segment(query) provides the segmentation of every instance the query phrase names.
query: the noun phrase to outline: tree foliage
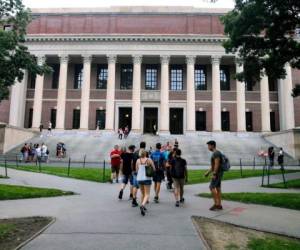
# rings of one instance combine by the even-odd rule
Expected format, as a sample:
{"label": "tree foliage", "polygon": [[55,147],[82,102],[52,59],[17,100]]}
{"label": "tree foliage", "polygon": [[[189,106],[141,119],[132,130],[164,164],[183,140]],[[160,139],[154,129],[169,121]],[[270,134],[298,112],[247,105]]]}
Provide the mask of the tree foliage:
{"label": "tree foliage", "polygon": [[[0,3],[0,101],[9,97],[9,87],[15,83],[15,80],[21,81],[24,76],[23,70],[27,70],[32,73],[40,75],[51,70],[48,66],[44,65],[38,66],[35,56],[30,54],[25,44],[26,28],[31,19],[30,10],[24,7],[21,0],[1,0]],[[4,29],[9,26],[11,29]]]}
{"label": "tree foliage", "polygon": [[253,83],[259,81],[263,70],[271,79],[285,78],[286,72],[284,67],[287,62],[294,68],[300,69],[300,42],[295,33],[296,28],[300,28],[300,0],[236,0],[235,8],[222,17],[221,20],[225,27],[224,29],[229,38],[224,43],[224,47],[227,53],[235,53],[244,61],[244,72],[236,75],[238,79]]}

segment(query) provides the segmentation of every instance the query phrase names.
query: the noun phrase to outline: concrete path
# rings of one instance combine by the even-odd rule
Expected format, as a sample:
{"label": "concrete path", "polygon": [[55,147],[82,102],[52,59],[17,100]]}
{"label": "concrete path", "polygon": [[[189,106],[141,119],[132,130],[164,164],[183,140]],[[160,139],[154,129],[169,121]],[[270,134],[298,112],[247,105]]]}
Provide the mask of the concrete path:
{"label": "concrete path", "polygon": [[[141,217],[138,208],[131,208],[128,198],[128,190],[123,201],[117,201],[119,185],[103,184],[64,178],[48,175],[20,171],[10,170],[10,179],[4,180],[0,179],[0,183],[5,183],[57,188],[76,192],[80,195],[63,197],[47,198],[25,200],[5,201],[0,201],[0,218],[32,216],[51,216],[56,217],[56,222],[43,233],[22,249],[65,250],[73,249],[205,249],[196,232],[191,221],[191,215],[203,216],[259,229],[300,237],[300,212],[292,210],[255,205],[248,205],[235,202],[224,202],[224,212],[211,212],[207,209],[211,206],[211,200],[197,197],[194,195],[201,192],[207,192],[207,184],[202,184],[190,186],[186,186],[186,204],[180,208],[175,208],[172,194],[163,187],[160,204],[151,203],[148,207],[149,212],[145,217]],[[251,178],[240,180],[228,181],[224,182],[224,192],[238,192],[242,191],[255,192],[297,192],[292,190],[265,189],[259,188],[261,178]],[[271,182],[281,182],[280,176],[276,176],[271,178]],[[288,178],[300,178],[300,173],[288,175]]]}

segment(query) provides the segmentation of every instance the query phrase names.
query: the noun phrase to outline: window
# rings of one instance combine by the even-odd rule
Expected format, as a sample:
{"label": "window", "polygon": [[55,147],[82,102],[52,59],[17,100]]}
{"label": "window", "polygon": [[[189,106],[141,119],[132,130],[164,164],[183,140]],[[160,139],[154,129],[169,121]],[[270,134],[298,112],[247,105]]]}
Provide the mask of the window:
{"label": "window", "polygon": [[35,88],[36,76],[36,74],[32,73],[30,73],[29,76],[29,80],[28,81],[29,85],[28,88],[33,89]]}
{"label": "window", "polygon": [[221,113],[222,127],[222,131],[230,131],[230,113],[227,111],[222,111]]}
{"label": "window", "polygon": [[106,89],[107,87],[108,71],[107,66],[105,65],[98,65],[97,72],[97,78],[96,89]]}
{"label": "window", "polygon": [[74,84],[74,89],[80,89],[82,88],[83,80],[83,65],[81,64],[76,64],[75,67]]}
{"label": "window", "polygon": [[73,109],[73,123],[72,128],[75,129],[79,129],[80,127],[80,111],[79,109],[75,109],[74,111]]}
{"label": "window", "polygon": [[205,131],[206,129],[206,112],[204,111],[196,111],[196,131]]}
{"label": "window", "polygon": [[28,128],[32,128],[33,114],[33,108],[31,108],[29,109],[28,122]]}
{"label": "window", "polygon": [[131,65],[121,65],[121,80],[120,89],[132,89],[133,75],[133,66]]}
{"label": "window", "polygon": [[275,79],[269,78],[268,83],[269,81],[269,91],[277,91],[277,80]]}
{"label": "window", "polygon": [[104,110],[96,110],[96,129],[102,130],[105,129],[105,121],[106,111]]}
{"label": "window", "polygon": [[246,131],[253,131],[253,122],[252,113],[253,112],[249,111],[247,112],[246,113]]}
{"label": "window", "polygon": [[270,113],[270,128],[272,132],[276,131],[276,124],[275,113],[276,112],[272,111]]}
{"label": "window", "polygon": [[175,66],[173,65],[171,69],[171,90],[182,90],[183,88],[183,70],[181,66]]}
{"label": "window", "polygon": [[55,64],[51,65],[51,66],[53,70],[52,75],[52,89],[57,89],[59,84],[59,77],[60,65],[58,64]]}
{"label": "window", "polygon": [[221,90],[224,91],[229,91],[230,89],[230,76],[229,67],[227,66],[221,66],[220,69],[220,78]]}
{"label": "window", "polygon": [[153,65],[148,65],[146,66],[145,79],[145,89],[149,90],[153,90],[157,89],[158,75],[158,73],[157,66]]}
{"label": "window", "polygon": [[51,109],[50,120],[52,124],[52,127],[53,129],[56,128],[56,109]]}
{"label": "window", "polygon": [[253,91],[253,89],[254,83],[251,81],[249,80],[245,82],[247,92],[248,91]]}
{"label": "window", "polygon": [[195,67],[195,71],[194,75],[195,79],[195,89],[198,90],[207,90],[206,73],[206,67],[204,66],[200,66],[196,65]]}

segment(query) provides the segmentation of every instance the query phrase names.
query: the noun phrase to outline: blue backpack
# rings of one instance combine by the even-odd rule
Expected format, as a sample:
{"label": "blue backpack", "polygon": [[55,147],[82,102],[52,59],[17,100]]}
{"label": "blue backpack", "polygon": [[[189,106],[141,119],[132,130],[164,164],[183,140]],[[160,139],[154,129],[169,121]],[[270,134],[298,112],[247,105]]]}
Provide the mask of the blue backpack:
{"label": "blue backpack", "polygon": [[225,154],[222,153],[222,163],[221,167],[223,172],[225,171],[229,171],[231,167],[230,162],[228,158]]}

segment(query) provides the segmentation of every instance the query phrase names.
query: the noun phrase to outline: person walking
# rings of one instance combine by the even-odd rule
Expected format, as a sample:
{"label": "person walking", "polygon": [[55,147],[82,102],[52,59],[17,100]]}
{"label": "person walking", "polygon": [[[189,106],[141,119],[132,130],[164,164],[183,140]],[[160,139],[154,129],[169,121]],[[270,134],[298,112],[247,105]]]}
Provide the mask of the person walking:
{"label": "person walking", "polygon": [[176,152],[177,148],[174,147],[171,152],[171,148],[169,146],[169,153],[167,154],[168,158],[166,161],[166,165],[165,163],[166,168],[167,184],[167,188],[168,190],[172,190],[173,186],[173,181],[170,170],[171,170],[171,162],[175,157]]}
{"label": "person walking", "polygon": [[161,183],[164,179],[164,169],[163,165],[164,159],[163,154],[161,151],[161,143],[157,143],[156,146],[156,150],[152,153],[150,157],[152,160],[154,164],[155,168],[154,175],[153,174],[154,190],[155,194],[154,201],[155,203],[159,203],[159,197],[161,185]]}
{"label": "person walking", "polygon": [[213,197],[214,203],[214,205],[209,209],[212,211],[222,210],[223,208],[221,204],[221,180],[223,175],[222,166],[222,154],[221,152],[217,150],[215,141],[211,140],[211,141],[207,142],[208,148],[208,150],[212,152],[211,161],[211,165],[210,169],[205,173],[206,178],[208,176],[212,173],[211,181],[209,187]]}
{"label": "person walking", "polygon": [[111,162],[111,183],[115,183],[116,182],[118,183],[119,174],[121,162],[121,152],[118,145],[115,145],[113,150],[112,150],[110,154]]}
{"label": "person walking", "polygon": [[48,136],[51,136],[52,134],[52,124],[50,120],[48,123]]}
{"label": "person walking", "polygon": [[122,163],[121,167],[123,176],[122,181],[122,183],[118,198],[121,200],[123,197],[123,193],[129,181],[130,183],[130,199],[132,199],[133,180],[132,171],[133,159],[133,155],[135,148],[135,146],[134,145],[130,145],[127,151],[122,153],[121,155]]}
{"label": "person walking", "polygon": [[178,207],[180,206],[180,203],[184,203],[184,201],[185,201],[183,196],[184,192],[184,186],[187,181],[188,174],[187,169],[187,163],[185,159],[181,158],[181,151],[180,149],[176,149],[174,158],[171,162],[171,170],[170,170],[174,185],[174,192],[175,202],[176,200],[175,206]]}
{"label": "person walking", "polygon": [[41,122],[39,127],[40,133],[42,133],[43,129],[43,124]]}
{"label": "person walking", "polygon": [[141,150],[141,154],[139,159],[138,159],[136,163],[137,177],[141,193],[141,205],[140,207],[141,215],[145,216],[146,209],[146,205],[148,201],[150,196],[150,192],[152,181],[152,174],[149,174],[149,172],[153,172],[155,171],[155,167],[153,161],[149,158],[147,157],[147,153],[145,150]]}
{"label": "person walking", "polygon": [[121,141],[123,137],[123,129],[121,128],[119,128],[118,133],[118,137]]}
{"label": "person walking", "polygon": [[280,166],[282,171],[284,168],[284,152],[282,147],[279,149],[277,161],[279,166]]}

